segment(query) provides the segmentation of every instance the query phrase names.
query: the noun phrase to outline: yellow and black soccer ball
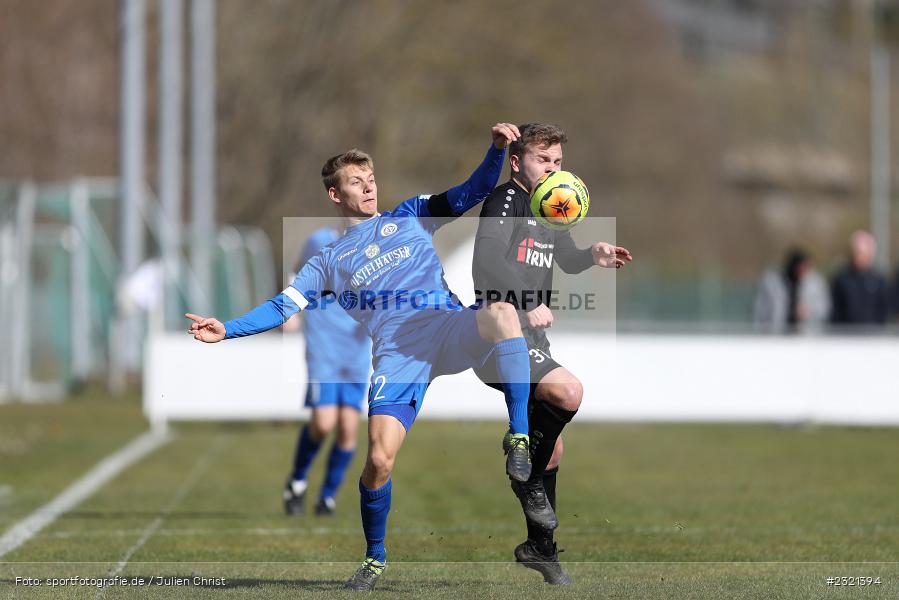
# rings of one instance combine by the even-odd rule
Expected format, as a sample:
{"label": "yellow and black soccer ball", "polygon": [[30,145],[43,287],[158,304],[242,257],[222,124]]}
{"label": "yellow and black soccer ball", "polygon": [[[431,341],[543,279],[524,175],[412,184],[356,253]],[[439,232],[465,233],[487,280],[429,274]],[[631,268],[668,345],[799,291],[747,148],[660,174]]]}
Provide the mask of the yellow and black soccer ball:
{"label": "yellow and black soccer ball", "polygon": [[571,172],[563,171],[553,171],[543,176],[538,182],[531,196],[530,202],[532,213],[543,226],[556,230],[568,230],[582,221],[586,217],[589,206],[589,193],[587,187],[580,178]]}

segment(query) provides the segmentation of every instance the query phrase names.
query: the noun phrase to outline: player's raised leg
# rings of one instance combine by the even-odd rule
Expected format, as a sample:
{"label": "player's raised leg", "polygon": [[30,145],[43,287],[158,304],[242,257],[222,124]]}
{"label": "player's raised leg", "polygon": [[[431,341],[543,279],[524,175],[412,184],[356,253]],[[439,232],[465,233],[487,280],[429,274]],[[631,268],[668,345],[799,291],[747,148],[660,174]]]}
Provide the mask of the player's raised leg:
{"label": "player's raised leg", "polygon": [[392,483],[390,478],[397,454],[404,440],[406,433],[405,427],[395,416],[383,415],[370,415],[368,426],[369,437],[368,454],[359,485],[360,493],[360,504],[364,535],[367,543],[366,558],[362,565],[346,583],[344,587],[357,591],[371,590],[386,567],[386,552],[385,543],[387,520],[391,505]]}
{"label": "player's raised leg", "polygon": [[478,312],[477,321],[478,331],[482,338],[495,343],[494,351],[497,369],[505,398],[509,415],[509,429],[503,441],[503,448],[507,455],[507,473],[514,481],[525,481],[531,476],[531,463],[529,446],[527,409],[530,390],[530,367],[527,343],[522,335],[517,313],[513,306],[507,303],[497,302],[487,306]]}

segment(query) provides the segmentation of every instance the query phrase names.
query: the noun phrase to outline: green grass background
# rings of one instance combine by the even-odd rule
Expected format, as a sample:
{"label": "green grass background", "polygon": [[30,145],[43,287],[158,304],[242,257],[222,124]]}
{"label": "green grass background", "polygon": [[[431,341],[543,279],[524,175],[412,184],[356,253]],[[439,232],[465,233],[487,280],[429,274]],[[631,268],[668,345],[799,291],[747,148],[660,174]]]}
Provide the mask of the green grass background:
{"label": "green grass background", "polygon": [[[567,589],[547,588],[539,575],[512,563],[512,548],[525,538],[522,516],[503,472],[500,423],[419,421],[410,434],[397,462],[388,535],[389,567],[379,586],[380,597],[521,598],[523,594],[570,598],[897,598],[899,589],[899,430],[821,427],[791,428],[762,425],[678,425],[574,424],[565,431],[566,457],[559,475],[559,546],[576,584]],[[174,440],[134,466],[0,561],[0,598],[104,598],[187,597],[332,598],[364,556],[355,485],[364,456],[358,453],[339,499],[336,518],[283,516],[279,496],[292,458],[296,424],[182,424],[174,427]],[[113,400],[100,394],[85,394],[60,405],[0,405],[0,529],[5,529],[49,500],[100,460],[146,428],[135,397]],[[56,588],[15,586],[15,577],[99,577],[113,571],[127,557],[122,576],[226,577],[226,587]],[[826,586],[827,576],[880,576],[882,584],[863,588]],[[327,447],[311,473],[312,501],[320,485]]]}

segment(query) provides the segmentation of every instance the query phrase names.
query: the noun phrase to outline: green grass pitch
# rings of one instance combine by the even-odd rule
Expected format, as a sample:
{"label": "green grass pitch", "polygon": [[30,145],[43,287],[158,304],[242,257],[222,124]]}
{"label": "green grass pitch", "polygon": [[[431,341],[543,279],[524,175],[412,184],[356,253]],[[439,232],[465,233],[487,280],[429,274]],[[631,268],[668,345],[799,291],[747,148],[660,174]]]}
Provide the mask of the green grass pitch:
{"label": "green grass pitch", "polygon": [[[789,428],[760,425],[679,425],[573,424],[565,432],[566,457],[559,476],[559,546],[565,550],[561,557],[576,583],[568,589],[547,588],[539,575],[512,563],[512,548],[525,538],[522,516],[503,472],[500,423],[419,421],[410,434],[397,462],[387,544],[389,566],[375,593],[384,598],[519,598],[536,594],[556,598],[897,598],[899,589],[899,430],[821,427]],[[336,518],[289,518],[282,513],[280,494],[295,444],[296,424],[179,424],[172,441],[130,468],[0,561],[0,598],[343,598],[340,586],[362,560],[364,550],[355,485],[365,452],[358,453],[339,497]],[[89,393],[57,406],[0,405],[0,533],[54,497],[103,458],[145,429],[136,398],[115,400]],[[120,571],[122,577],[150,580],[144,587],[16,586],[16,578],[102,577]],[[225,579],[225,585],[160,586],[156,577]],[[879,586],[828,586],[827,577],[880,577]],[[325,456],[320,456],[310,478],[312,501],[320,483]]]}

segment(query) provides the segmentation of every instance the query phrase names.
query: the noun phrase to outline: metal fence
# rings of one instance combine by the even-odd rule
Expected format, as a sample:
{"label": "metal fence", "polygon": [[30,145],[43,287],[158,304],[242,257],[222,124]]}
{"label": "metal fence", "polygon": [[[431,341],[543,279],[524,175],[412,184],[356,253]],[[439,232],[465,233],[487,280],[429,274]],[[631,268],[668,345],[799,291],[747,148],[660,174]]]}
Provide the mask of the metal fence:
{"label": "metal fence", "polygon": [[[171,226],[151,191],[147,189],[141,215],[148,241],[147,257],[136,271],[123,273],[116,235],[119,188],[117,179],[77,178],[67,182],[39,185],[29,182],[0,182],[0,330],[7,339],[0,346],[0,401],[15,398],[30,402],[58,398],[87,380],[104,379],[113,390],[121,390],[129,372],[138,373],[142,365],[141,353],[148,330],[181,328],[188,290],[196,276],[186,258],[191,239],[179,239],[174,278],[165,277],[159,250],[161,235]],[[268,237],[257,228],[226,226],[219,229],[214,240],[213,289],[206,291],[217,314],[234,314],[247,309],[277,292],[272,251]]]}

